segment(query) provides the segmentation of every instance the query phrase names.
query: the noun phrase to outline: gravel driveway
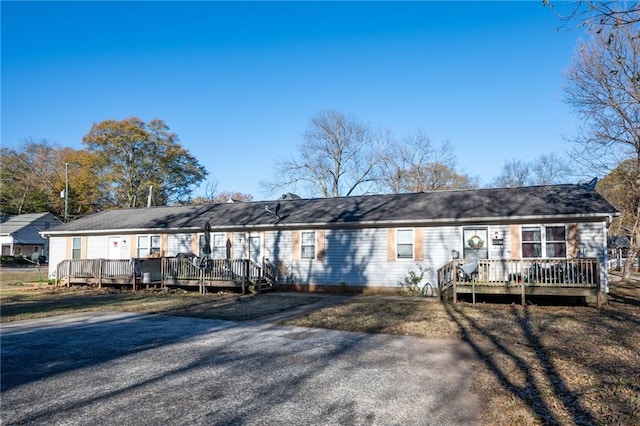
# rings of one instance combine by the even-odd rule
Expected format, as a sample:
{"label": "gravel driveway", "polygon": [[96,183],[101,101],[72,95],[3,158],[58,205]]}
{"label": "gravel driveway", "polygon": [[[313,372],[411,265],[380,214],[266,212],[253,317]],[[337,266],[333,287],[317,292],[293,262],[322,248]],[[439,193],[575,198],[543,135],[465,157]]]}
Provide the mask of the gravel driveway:
{"label": "gravel driveway", "polygon": [[266,323],[240,323],[167,316],[118,313],[84,313],[2,324],[1,331],[1,415],[3,424],[128,425],[298,425],[368,425],[475,424],[478,416],[478,399],[470,391],[472,350],[462,343],[403,336],[394,336],[277,326]]}

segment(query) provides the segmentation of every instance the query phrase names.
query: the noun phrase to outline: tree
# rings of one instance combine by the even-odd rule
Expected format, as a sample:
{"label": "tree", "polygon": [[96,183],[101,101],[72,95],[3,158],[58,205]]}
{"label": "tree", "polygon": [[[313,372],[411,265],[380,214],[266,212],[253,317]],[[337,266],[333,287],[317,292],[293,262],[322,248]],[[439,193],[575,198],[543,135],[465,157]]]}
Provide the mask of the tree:
{"label": "tree", "polygon": [[56,215],[60,212],[59,194],[55,194],[53,177],[58,168],[57,156],[58,146],[46,140],[38,142],[31,140],[26,140],[19,151],[2,148],[0,160],[2,185],[0,189],[0,195],[3,213],[17,214],[50,211]]}
{"label": "tree", "polygon": [[194,156],[178,143],[178,137],[162,120],[156,119],[146,123],[135,116],[120,121],[114,120],[106,120],[93,125],[88,134],[83,137],[83,142],[89,151],[97,156],[95,175],[101,183],[104,196],[104,204],[119,207],[134,207],[145,205],[151,187],[155,206],[188,200],[194,187],[206,178],[207,172]]}
{"label": "tree", "polygon": [[382,151],[378,137],[367,125],[361,123],[355,118],[335,110],[327,110],[317,114],[310,119],[309,126],[305,132],[303,142],[299,147],[299,155],[280,161],[276,166],[276,178],[271,181],[262,182],[261,186],[270,193],[300,184],[312,195],[319,195],[323,197],[336,197],[368,192],[379,179],[379,167]]}
{"label": "tree", "polygon": [[537,185],[546,185],[566,182],[570,172],[570,168],[567,162],[556,154],[550,153],[548,154],[543,154],[529,162],[515,159],[505,161],[500,173],[492,182],[492,186],[497,187],[515,187]]}
{"label": "tree", "polygon": [[571,2],[562,1],[556,2],[549,0],[542,0],[543,5],[552,8],[561,20],[566,24],[570,22],[576,22],[581,26],[587,26],[601,32],[606,27],[612,27],[632,26],[640,22],[640,3],[633,1],[624,3],[611,1],[597,1],[583,0]]}
{"label": "tree", "polygon": [[244,193],[238,192],[223,191],[209,197],[203,196],[194,198],[192,204],[198,205],[199,204],[222,203],[226,203],[231,201],[236,202],[248,202],[253,200],[253,195]]}
{"label": "tree", "polygon": [[0,157],[0,174],[2,181],[0,188],[0,197],[3,213],[16,214],[48,211],[61,218],[65,215],[64,200],[60,194],[66,187],[66,169],[69,169],[69,192],[68,196],[69,214],[71,218],[91,213],[100,208],[101,191],[95,173],[95,158],[85,150],[76,150],[56,144],[46,140],[38,142],[28,139],[18,151],[3,148]]}
{"label": "tree", "polygon": [[[103,189],[106,185],[100,180],[96,178],[97,165],[100,161],[97,157],[86,150],[77,150],[67,147],[63,147],[57,153],[58,158],[56,172],[52,178],[55,196],[66,189],[66,183],[65,169],[68,170],[69,185],[68,204],[68,218],[73,219],[84,216],[111,206],[105,205],[102,193]],[[60,217],[63,218],[63,200],[59,200]]]}
{"label": "tree", "polygon": [[404,138],[399,142],[390,143],[384,156],[384,160],[381,165],[382,171],[380,182],[383,190],[389,190],[393,193],[431,191],[454,189],[461,189],[477,187],[477,179],[455,171],[456,157],[452,145],[446,141],[439,146],[435,145],[425,133],[419,130],[415,133]]}
{"label": "tree", "polygon": [[613,235],[633,235],[633,229],[636,224],[636,218],[634,214],[640,204],[640,192],[628,190],[638,184],[634,182],[639,174],[640,165],[636,159],[629,159],[622,163],[601,180],[598,182],[596,190],[621,212],[621,216],[614,219],[609,229],[609,233]]}
{"label": "tree", "polygon": [[[604,174],[631,160],[636,167],[631,167],[632,176],[625,180],[630,185],[626,190],[637,195],[640,191],[640,171],[637,166],[640,161],[640,82],[640,35],[637,29],[632,26],[621,26],[593,32],[590,40],[581,44],[567,73],[567,84],[565,88],[565,96],[566,100],[575,113],[584,120],[584,127],[573,140],[576,145],[576,158],[580,158],[583,164]],[[633,224],[629,230],[630,248],[623,274],[624,278],[629,278],[634,259],[638,254],[640,242],[640,204],[620,206],[624,214],[633,216]]]}

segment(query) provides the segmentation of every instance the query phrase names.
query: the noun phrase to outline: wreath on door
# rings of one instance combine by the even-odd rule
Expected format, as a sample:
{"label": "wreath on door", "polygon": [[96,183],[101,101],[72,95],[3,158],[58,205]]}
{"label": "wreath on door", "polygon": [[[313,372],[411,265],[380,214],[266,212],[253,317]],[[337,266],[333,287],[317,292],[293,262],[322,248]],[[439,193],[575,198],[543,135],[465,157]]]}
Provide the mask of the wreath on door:
{"label": "wreath on door", "polygon": [[467,244],[472,248],[477,249],[482,248],[484,245],[484,241],[481,237],[477,235],[474,235],[467,240]]}

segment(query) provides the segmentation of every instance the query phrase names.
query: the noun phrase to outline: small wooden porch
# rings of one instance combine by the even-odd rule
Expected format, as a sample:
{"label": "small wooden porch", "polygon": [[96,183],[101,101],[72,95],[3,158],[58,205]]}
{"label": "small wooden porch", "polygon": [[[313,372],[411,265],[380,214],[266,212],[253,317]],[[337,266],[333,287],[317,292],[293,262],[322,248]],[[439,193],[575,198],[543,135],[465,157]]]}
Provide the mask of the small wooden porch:
{"label": "small wooden porch", "polygon": [[601,287],[601,270],[599,260],[595,258],[559,259],[533,258],[535,259],[477,259],[477,268],[471,273],[463,266],[471,261],[467,259],[455,259],[438,270],[438,287],[441,300],[451,300],[456,303],[460,294],[471,294],[474,304],[476,295],[520,295],[523,307],[526,303],[526,296],[546,296],[584,297],[588,300],[594,300],[598,307],[606,300]]}
{"label": "small wooden porch", "polygon": [[98,259],[65,260],[58,264],[56,270],[56,279],[59,284],[70,286],[79,284],[88,285],[98,285],[98,287],[115,286],[131,287],[132,289],[157,287],[164,288],[184,288],[197,289],[203,294],[214,289],[231,288],[240,289],[244,295],[248,291],[259,292],[263,290],[274,288],[276,282],[275,267],[266,259],[260,265],[249,259],[206,259],[204,264],[200,264],[197,258],[152,258],[150,259],[126,259],[122,260]]}

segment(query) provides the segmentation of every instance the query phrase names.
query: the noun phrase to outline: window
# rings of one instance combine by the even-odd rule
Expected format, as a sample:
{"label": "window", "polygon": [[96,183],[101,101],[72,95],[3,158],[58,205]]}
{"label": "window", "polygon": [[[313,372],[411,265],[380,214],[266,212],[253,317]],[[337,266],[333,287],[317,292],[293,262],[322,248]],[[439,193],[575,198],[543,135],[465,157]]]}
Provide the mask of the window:
{"label": "window", "polygon": [[138,236],[137,257],[141,258],[160,253],[161,238],[158,234],[153,236]]}
{"label": "window", "polygon": [[542,246],[541,231],[540,227],[522,227],[522,256],[525,258],[542,257]]}
{"label": "window", "polygon": [[410,230],[397,230],[397,259],[413,259],[413,230],[409,229]]}
{"label": "window", "polygon": [[212,258],[217,259],[224,259],[227,257],[226,242],[226,234],[213,234],[212,239]]}
{"label": "window", "polygon": [[566,228],[563,224],[559,226],[545,226],[547,227],[534,226],[522,227],[522,254],[523,258],[545,257],[548,258],[565,258],[567,253]]}
{"label": "window", "polygon": [[72,240],[72,259],[81,259],[81,238],[79,237],[74,237]]}
{"label": "window", "polygon": [[566,258],[567,250],[566,234],[566,230],[565,226],[550,226],[545,228],[546,234],[546,257],[555,258]]}
{"label": "window", "polygon": [[[217,233],[210,236],[211,253],[210,257],[213,259],[227,259],[226,234],[222,233]],[[204,235],[199,235],[199,258],[204,256],[203,248],[205,243],[204,239]]]}
{"label": "window", "polygon": [[316,240],[315,231],[308,232],[301,232],[301,259],[315,259],[316,255]]}

